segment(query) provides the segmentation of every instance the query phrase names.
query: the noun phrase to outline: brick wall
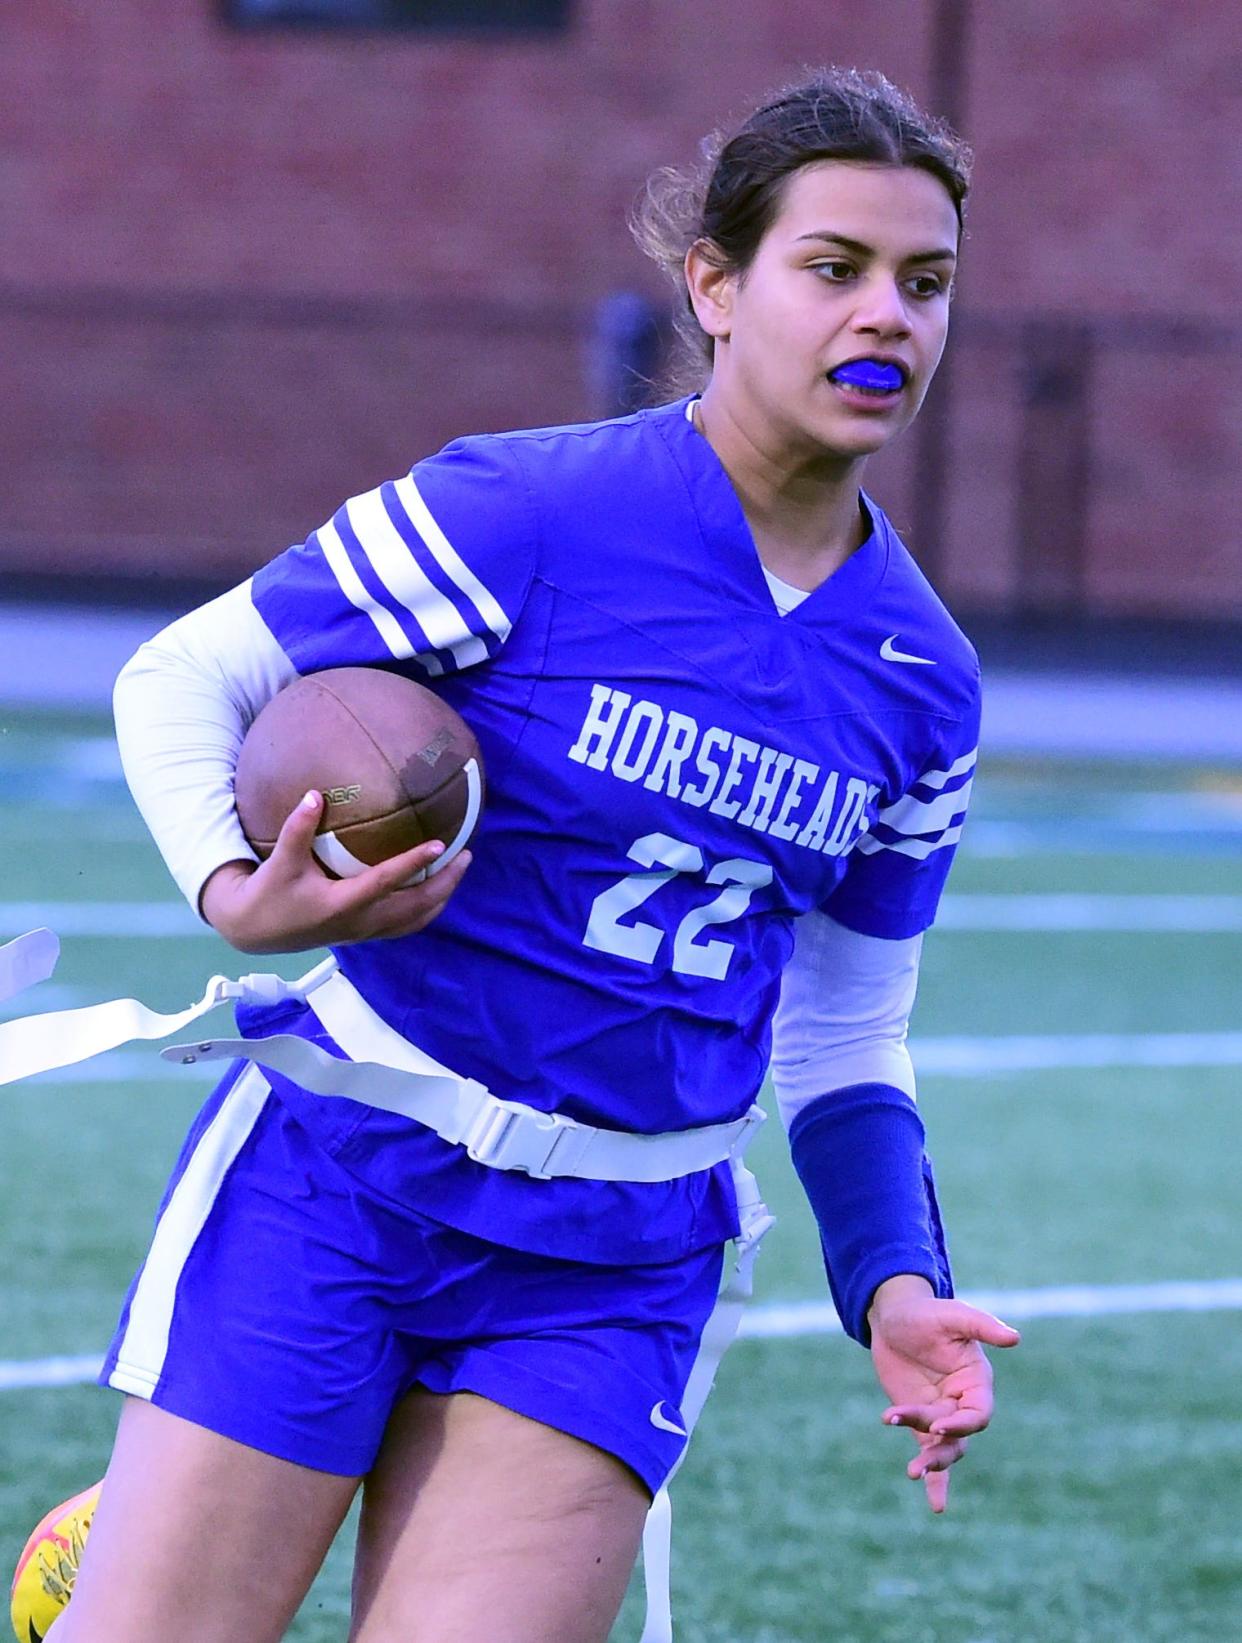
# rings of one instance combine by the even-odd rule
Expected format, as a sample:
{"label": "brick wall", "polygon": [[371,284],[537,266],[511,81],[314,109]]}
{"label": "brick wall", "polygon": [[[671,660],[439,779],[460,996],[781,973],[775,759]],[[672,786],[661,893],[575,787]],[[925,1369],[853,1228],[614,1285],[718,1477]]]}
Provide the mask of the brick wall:
{"label": "brick wall", "polygon": [[[115,0],[108,8],[9,0],[0,37],[0,395],[11,413],[0,420],[0,568],[236,576],[317,523],[339,502],[459,432],[593,415],[583,349],[594,302],[617,286],[660,289],[625,234],[624,214],[650,168],[691,157],[702,133],[808,61],[874,62],[923,97],[931,96],[936,0],[745,0],[698,8],[677,0],[581,0],[569,33],[527,40],[229,31],[208,0]],[[1214,613],[1242,593],[1239,516],[1242,334],[1233,311],[1242,220],[1234,89],[1242,66],[1225,9],[1210,0],[1182,0],[1174,28],[1156,0],[973,4],[962,70],[966,130],[980,153],[949,390],[927,413],[948,417],[943,539],[921,538],[917,432],[876,463],[869,480],[957,600],[998,610],[1079,602],[1093,609]]]}
{"label": "brick wall", "polygon": [[1172,12],[1152,0],[1040,0],[1040,4],[975,4],[968,132],[979,150],[971,238],[961,284],[962,313],[981,322],[964,351],[962,392],[955,398],[953,503],[945,579],[962,594],[1014,606],[1039,579],[1041,547],[1055,554],[1065,462],[1049,461],[1046,485],[1016,483],[1026,445],[1043,437],[1033,345],[1046,350],[1082,326],[1089,348],[1081,405],[1061,405],[1068,431],[1083,429],[1080,569],[1064,590],[1091,610],[1223,616],[1238,611],[1242,590],[1242,330],[1235,295],[1242,254],[1242,46],[1217,0],[1190,0]]}

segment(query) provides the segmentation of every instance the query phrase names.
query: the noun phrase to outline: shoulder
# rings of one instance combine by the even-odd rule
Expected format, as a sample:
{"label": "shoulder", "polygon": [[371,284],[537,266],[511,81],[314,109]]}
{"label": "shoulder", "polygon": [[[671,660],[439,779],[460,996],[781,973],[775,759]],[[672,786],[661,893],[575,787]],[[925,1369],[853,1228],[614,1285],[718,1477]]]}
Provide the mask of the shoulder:
{"label": "shoulder", "polygon": [[432,461],[462,457],[511,471],[543,486],[551,482],[598,479],[611,474],[624,474],[631,466],[650,462],[652,450],[661,440],[664,425],[684,416],[684,402],[674,402],[606,420],[476,434],[450,442]]}
{"label": "shoulder", "polygon": [[397,489],[406,493],[415,514],[420,507],[467,564],[489,568],[489,574],[510,589],[510,602],[519,603],[536,580],[577,583],[581,565],[596,558],[612,574],[617,553],[624,554],[632,538],[635,513],[641,505],[660,522],[675,516],[680,478],[660,428],[685,412],[682,406],[665,406],[606,421],[480,433],[456,439],[419,463]]}

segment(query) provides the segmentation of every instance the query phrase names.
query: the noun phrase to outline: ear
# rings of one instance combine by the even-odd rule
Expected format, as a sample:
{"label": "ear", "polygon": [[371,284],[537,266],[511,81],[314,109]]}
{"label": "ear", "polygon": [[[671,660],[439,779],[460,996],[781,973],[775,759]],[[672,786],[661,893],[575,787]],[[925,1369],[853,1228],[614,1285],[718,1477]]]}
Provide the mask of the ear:
{"label": "ear", "polygon": [[720,266],[708,241],[698,240],[690,248],[685,258],[684,271],[690,301],[698,321],[705,333],[719,341],[727,340],[731,331],[735,277]]}

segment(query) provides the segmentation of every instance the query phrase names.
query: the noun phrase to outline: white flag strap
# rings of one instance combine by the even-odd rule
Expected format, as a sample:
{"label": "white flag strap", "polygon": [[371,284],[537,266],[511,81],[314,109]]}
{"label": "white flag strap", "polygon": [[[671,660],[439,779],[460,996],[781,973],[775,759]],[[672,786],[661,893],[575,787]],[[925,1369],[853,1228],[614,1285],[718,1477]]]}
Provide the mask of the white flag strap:
{"label": "white flag strap", "polygon": [[281,1074],[305,1090],[325,1096],[347,1098],[418,1120],[436,1130],[444,1140],[463,1142],[477,1103],[469,1097],[488,1093],[482,1085],[444,1072],[442,1076],[369,1062],[348,1061],[297,1035],[280,1034],[256,1038],[213,1039],[171,1046],[161,1052],[161,1059],[186,1066],[206,1061],[251,1060],[264,1069]]}
{"label": "white flag strap", "polygon": [[0,947],[0,1003],[5,1000],[50,977],[54,971],[59,957],[60,948],[58,939],[50,929],[42,928],[28,932]]}
{"label": "white flag strap", "polygon": [[[155,1011],[134,999],[122,999],[83,1008],[32,1015],[0,1024],[0,1086],[37,1074],[70,1066],[134,1040],[157,1040],[181,1030],[223,1002],[245,998],[267,1002],[304,997],[303,988],[324,970],[322,964],[299,982],[287,982],[276,975],[251,975],[234,980],[221,976],[212,977],[199,1001],[183,1011],[168,1014]],[[46,943],[34,950],[46,962]]]}
{"label": "white flag strap", "polygon": [[[0,1024],[0,1085],[76,1064],[128,1042],[159,1040],[185,1029],[221,1003],[240,1000],[262,1003],[309,999],[316,1016],[345,1054],[343,1058],[296,1034],[213,1039],[177,1045],[162,1052],[164,1059],[187,1065],[203,1061],[245,1059],[287,1077],[303,1089],[329,1097],[346,1097],[414,1119],[489,1167],[522,1172],[537,1178],[567,1177],[640,1183],[664,1182],[701,1171],[740,1154],[766,1115],[757,1105],[732,1122],[651,1135],[608,1129],[494,1095],[483,1085],[442,1065],[382,1021],[329,958],[295,982],[268,974],[212,978],[199,1002],[180,1012],[160,1013],[133,999],[31,1016]],[[50,962],[47,942],[25,938],[10,969],[35,974]]]}
{"label": "white flag strap", "polygon": [[762,1239],[776,1221],[762,1201],[755,1177],[736,1156],[730,1164],[738,1200],[740,1231],[734,1246],[734,1261],[703,1334],[679,1409],[687,1432],[687,1443],[649,1509],[642,1539],[646,1616],[640,1643],[672,1643],[671,1576],[672,1505],[668,1488],[685,1458],[691,1437],[711,1389],[723,1355],[735,1339],[744,1307],[753,1290],[753,1267]]}
{"label": "white flag strap", "polygon": [[[284,1076],[303,1089],[325,1097],[344,1097],[410,1118],[434,1130],[446,1142],[464,1146],[470,1158],[493,1168],[518,1171],[540,1179],[571,1177],[601,1181],[664,1182],[722,1163],[744,1146],[765,1115],[757,1107],[735,1122],[647,1136],[603,1128],[497,1096],[478,1081],[461,1077],[419,1051],[416,1066],[405,1042],[402,1067],[385,1059],[344,1059],[297,1035],[273,1035],[268,1037],[215,1039],[172,1046],[161,1052],[163,1060],[189,1065],[204,1061],[246,1059]],[[320,1010],[320,993],[310,999],[311,1007],[331,1030],[330,1012]],[[359,1044],[341,1045],[356,1055]]]}

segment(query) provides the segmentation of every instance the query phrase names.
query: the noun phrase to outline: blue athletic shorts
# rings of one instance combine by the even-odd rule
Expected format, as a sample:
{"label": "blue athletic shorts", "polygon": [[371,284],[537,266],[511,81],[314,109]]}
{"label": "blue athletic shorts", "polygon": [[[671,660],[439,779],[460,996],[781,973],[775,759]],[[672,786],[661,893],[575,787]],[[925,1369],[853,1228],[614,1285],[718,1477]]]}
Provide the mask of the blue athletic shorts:
{"label": "blue athletic shorts", "polygon": [[655,1493],[685,1447],[679,1406],[719,1284],[724,1250],[719,1246],[661,1265],[608,1267],[526,1254],[462,1233],[372,1192],[340,1166],[285,1109],[258,1068],[242,1063],[232,1069],[194,1122],[161,1206],[150,1251],[133,1283],[99,1380],[219,1433],[292,1462],[340,1475],[364,1475],[373,1465],[393,1405],[416,1384],[438,1393],[469,1391],[617,1455]]}

